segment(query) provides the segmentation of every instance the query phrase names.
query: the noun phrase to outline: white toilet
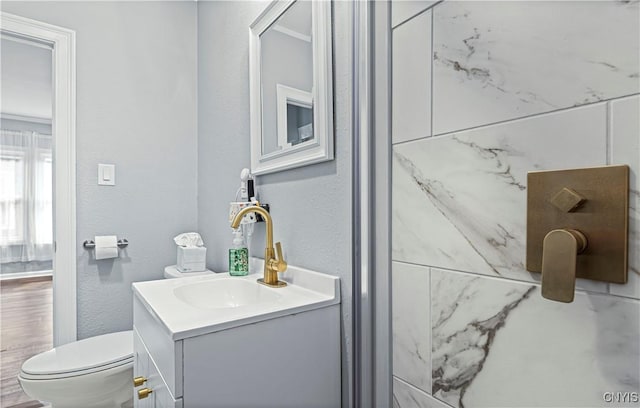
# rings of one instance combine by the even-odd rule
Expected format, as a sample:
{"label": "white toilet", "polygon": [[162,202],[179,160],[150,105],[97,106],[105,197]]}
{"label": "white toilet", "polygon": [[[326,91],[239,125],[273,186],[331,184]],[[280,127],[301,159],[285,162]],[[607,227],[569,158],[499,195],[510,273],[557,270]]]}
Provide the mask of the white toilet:
{"label": "white toilet", "polygon": [[[18,379],[25,393],[35,399],[49,402],[56,408],[124,408],[133,406],[133,331],[125,331],[97,336],[66,344],[32,357],[23,363]],[[178,278],[213,274],[213,271],[193,272],[183,273],[177,270],[176,265],[165,267],[164,278]]]}
{"label": "white toilet", "polygon": [[32,357],[23,363],[18,379],[25,393],[35,399],[50,402],[54,408],[108,408],[133,406],[133,331],[122,331],[93,337],[66,344]]}
{"label": "white toilet", "polygon": [[176,265],[173,265],[165,267],[164,272],[164,277],[168,279],[177,278],[196,276],[210,275],[215,273],[215,272],[207,269],[207,270],[200,272],[181,272],[177,269]]}

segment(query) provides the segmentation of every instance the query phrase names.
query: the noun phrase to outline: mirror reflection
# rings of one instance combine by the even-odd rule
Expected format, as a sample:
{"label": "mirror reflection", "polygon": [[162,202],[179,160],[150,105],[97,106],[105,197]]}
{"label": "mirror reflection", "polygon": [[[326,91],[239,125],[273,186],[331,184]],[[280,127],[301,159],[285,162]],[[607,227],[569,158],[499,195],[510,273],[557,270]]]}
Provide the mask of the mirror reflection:
{"label": "mirror reflection", "polygon": [[295,147],[314,140],[313,117],[313,64],[312,29],[312,3],[307,1],[296,1],[270,26],[260,36],[260,56],[262,120],[262,154],[266,155]]}

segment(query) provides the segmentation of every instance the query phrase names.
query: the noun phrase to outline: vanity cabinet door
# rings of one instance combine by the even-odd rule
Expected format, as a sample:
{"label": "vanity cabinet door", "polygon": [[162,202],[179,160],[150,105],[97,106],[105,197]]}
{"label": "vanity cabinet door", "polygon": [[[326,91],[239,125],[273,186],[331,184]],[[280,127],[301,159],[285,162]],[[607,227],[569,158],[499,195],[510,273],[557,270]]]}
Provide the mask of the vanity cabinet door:
{"label": "vanity cabinet door", "polygon": [[[142,385],[135,388],[134,395],[134,408],[182,408],[182,399],[175,400],[159,371],[145,344],[134,326],[134,375],[144,377],[147,381]],[[139,397],[138,392],[145,389],[153,391],[144,398]]]}
{"label": "vanity cabinet door", "polygon": [[[149,378],[149,355],[140,337],[134,328],[134,378],[139,377]],[[134,404],[134,408],[152,408],[152,406],[150,398],[140,399],[138,397],[138,390],[145,388],[148,384],[146,383],[138,387],[133,387],[132,391]]]}
{"label": "vanity cabinet door", "polygon": [[182,340],[173,341],[169,335],[163,328],[159,319],[148,309],[142,303],[135,295],[134,297],[134,327],[140,338],[143,342],[149,356],[159,370],[172,395],[179,399],[183,393],[182,370],[183,366],[182,359]]}
{"label": "vanity cabinet door", "polygon": [[150,400],[149,408],[182,408],[182,399],[175,400],[171,394],[168,387],[159,373],[152,359],[150,359],[149,378],[147,387],[153,390],[153,393],[146,399]]}
{"label": "vanity cabinet door", "polygon": [[154,396],[153,403],[154,403],[153,408],[182,408],[182,399],[176,400],[173,399],[166,384],[162,381],[161,384],[154,385],[153,389],[154,391],[152,395]]}

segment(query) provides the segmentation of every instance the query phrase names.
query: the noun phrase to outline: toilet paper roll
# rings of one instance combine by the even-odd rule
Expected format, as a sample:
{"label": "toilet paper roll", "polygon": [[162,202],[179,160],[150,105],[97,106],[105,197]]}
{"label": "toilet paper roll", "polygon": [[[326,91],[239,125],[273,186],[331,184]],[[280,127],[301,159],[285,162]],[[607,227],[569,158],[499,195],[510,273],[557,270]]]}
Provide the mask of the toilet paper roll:
{"label": "toilet paper roll", "polygon": [[117,236],[95,236],[94,243],[95,241],[95,259],[98,260],[114,258],[118,257]]}

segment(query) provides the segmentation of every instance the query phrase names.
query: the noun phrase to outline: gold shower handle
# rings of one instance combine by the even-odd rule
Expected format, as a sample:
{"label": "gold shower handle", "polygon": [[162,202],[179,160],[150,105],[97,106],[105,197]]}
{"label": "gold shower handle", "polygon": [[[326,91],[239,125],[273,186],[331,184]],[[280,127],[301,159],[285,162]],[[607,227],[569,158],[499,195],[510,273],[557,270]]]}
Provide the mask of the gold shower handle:
{"label": "gold shower handle", "polygon": [[542,296],[551,300],[568,303],[572,302],[574,298],[576,276],[577,256],[585,250],[587,246],[587,239],[585,235],[578,230],[568,229],[556,229],[549,232],[545,237],[543,242],[542,267]]}

